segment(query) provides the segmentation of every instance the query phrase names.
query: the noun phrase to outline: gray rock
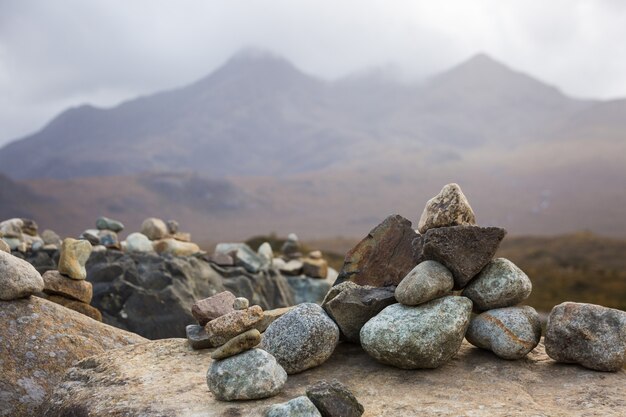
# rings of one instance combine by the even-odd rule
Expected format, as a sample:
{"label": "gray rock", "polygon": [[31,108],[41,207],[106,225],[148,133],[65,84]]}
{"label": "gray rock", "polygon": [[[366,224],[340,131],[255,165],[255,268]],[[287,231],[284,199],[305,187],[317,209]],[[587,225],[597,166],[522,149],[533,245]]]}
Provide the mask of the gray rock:
{"label": "gray rock", "polygon": [[303,266],[303,262],[298,259],[293,259],[282,264],[278,263],[280,272],[285,275],[292,276],[296,276],[302,273]]}
{"label": "gray rock", "polygon": [[397,301],[405,305],[414,306],[447,295],[452,289],[454,285],[454,281],[452,273],[445,267],[436,261],[424,261],[416,266],[398,285],[395,291],[395,297]]}
{"label": "gray rock", "polygon": [[555,306],[552,310],[548,319],[545,340],[546,353],[553,359],[559,362],[570,363],[576,363],[588,368],[601,371],[618,371],[626,365],[626,312],[597,305],[581,303],[566,302]]}
{"label": "gray rock", "polygon": [[167,229],[169,234],[171,235],[175,235],[179,230],[179,223],[175,220],[168,220],[166,223]]}
{"label": "gray rock", "polygon": [[243,297],[237,297],[233,302],[233,309],[236,310],[244,310],[248,308],[249,306],[249,301],[247,298]]}
{"label": "gray rock", "polygon": [[157,240],[165,238],[168,234],[168,230],[167,226],[163,220],[156,218],[148,218],[143,221],[141,228],[141,233],[148,237],[151,240]]}
{"label": "gray rock", "polygon": [[108,248],[119,248],[120,246],[118,237],[117,233],[110,230],[103,229],[99,231],[98,235],[100,244]]}
{"label": "gray rock", "polygon": [[261,340],[261,333],[256,329],[251,329],[236,336],[218,348],[211,354],[211,358],[217,360],[226,359],[224,358],[230,357],[245,351],[251,349],[259,344]]}
{"label": "gray rock", "polygon": [[7,238],[13,238],[22,239],[22,228],[24,225],[24,221],[19,218],[13,218],[0,222],[0,235]]}
{"label": "gray rock", "polygon": [[331,284],[325,280],[312,278],[302,275],[298,276],[285,276],[286,279],[293,292],[294,298],[294,304],[311,303],[321,304],[329,290],[331,288]]}
{"label": "gray rock", "polygon": [[192,348],[196,350],[205,349],[213,347],[213,345],[210,339],[203,326],[201,326],[196,324],[186,325],[186,336],[189,344]]}
{"label": "gray rock", "polygon": [[34,220],[26,218],[21,219],[23,223],[21,229],[22,233],[23,233],[30,236],[38,236],[38,225]]}
{"label": "gray rock", "polygon": [[287,402],[273,405],[266,411],[265,417],[321,417],[320,413],[316,407],[307,396],[299,396]]}
{"label": "gray rock", "polygon": [[124,225],[119,221],[115,220],[102,216],[96,220],[96,225],[97,229],[102,230],[109,230],[118,233],[124,230]]}
{"label": "gray rock", "polygon": [[465,336],[468,341],[477,347],[491,351],[498,356],[504,359],[514,360],[523,358],[539,344],[541,336],[541,324],[539,316],[531,306],[521,306],[495,309],[484,312],[472,319]]}
{"label": "gray rock", "polygon": [[43,292],[44,287],[44,282],[40,274],[31,264],[4,251],[0,251],[0,300],[8,301],[29,296],[35,293]]}
{"label": "gray rock", "polygon": [[60,247],[62,240],[58,234],[48,228],[41,233],[41,238],[42,238],[45,245],[54,245],[58,247]]}
{"label": "gray rock", "polygon": [[322,380],[307,388],[306,393],[307,396],[320,412],[323,417],[360,417],[364,411],[364,407],[358,401],[349,389],[336,379],[329,382]]}
{"label": "gray rock", "polygon": [[332,288],[327,294],[322,306],[327,313],[337,324],[344,339],[353,343],[360,343],[360,331],[364,324],[386,307],[397,302],[394,296],[394,287],[383,287],[361,286],[350,281],[346,281]]}
{"label": "gray rock", "polygon": [[492,261],[479,273],[477,277],[468,284],[462,293],[463,296],[470,298],[473,302],[476,309],[483,311],[498,308],[509,307],[518,304],[528,298],[532,290],[532,284],[529,278],[523,271],[510,261],[504,258],[497,258]]}
{"label": "gray rock", "polygon": [[290,233],[281,248],[281,252],[286,259],[293,259],[297,258],[301,256],[299,240],[295,233]]}
{"label": "gray rock", "polygon": [[326,361],[331,355],[339,340],[339,330],[337,326],[328,316],[320,306],[312,303],[305,303],[297,306],[290,311],[274,321],[265,331],[261,347],[274,356],[288,374],[294,374],[319,365]]}
{"label": "gray rock", "polygon": [[87,229],[79,236],[79,240],[80,239],[86,240],[93,245],[100,245],[99,232],[97,229]]}
{"label": "gray rock", "polygon": [[460,289],[465,287],[469,281],[477,275],[492,259],[506,233],[504,229],[493,227],[463,226],[454,226],[429,229],[423,237],[423,255],[424,259],[437,261],[446,267],[452,272],[455,282],[455,289]]}
{"label": "gray rock", "polygon": [[396,304],[387,307],[380,313],[365,324],[360,333],[361,344],[366,352],[382,363],[405,369],[436,368],[446,362],[454,356],[460,347],[470,320],[472,308],[472,302],[468,298],[457,296],[447,296],[413,307]]}
{"label": "gray rock", "polygon": [[152,243],[148,237],[139,232],[135,232],[130,234],[126,239],[126,251],[131,252],[147,252],[145,253],[153,252],[154,250]]}
{"label": "gray rock", "polygon": [[25,246],[21,240],[17,238],[3,237],[2,239],[9,247],[10,251],[19,250],[21,251],[19,252],[25,252],[25,250],[20,250],[23,245],[25,249]]}
{"label": "gray rock", "polygon": [[476,223],[474,212],[458,184],[452,183],[444,186],[440,193],[428,201],[418,224],[418,229],[420,233],[424,233],[429,229],[434,228],[464,225],[475,225]]}
{"label": "gray rock", "polygon": [[259,247],[257,251],[257,256],[261,259],[263,268],[267,268],[271,267],[274,256],[273,250],[269,242],[263,242]]}
{"label": "gray rock", "polygon": [[230,255],[234,260],[235,265],[240,266],[247,270],[248,272],[255,273],[259,271],[263,266],[263,262],[259,256],[245,243],[221,243],[216,246],[214,253],[214,256],[222,254]]}
{"label": "gray rock", "polygon": [[217,399],[225,401],[260,399],[277,395],[282,389],[287,379],[287,374],[270,353],[260,349],[253,349],[219,361],[212,362],[207,373],[207,382],[209,389]]}

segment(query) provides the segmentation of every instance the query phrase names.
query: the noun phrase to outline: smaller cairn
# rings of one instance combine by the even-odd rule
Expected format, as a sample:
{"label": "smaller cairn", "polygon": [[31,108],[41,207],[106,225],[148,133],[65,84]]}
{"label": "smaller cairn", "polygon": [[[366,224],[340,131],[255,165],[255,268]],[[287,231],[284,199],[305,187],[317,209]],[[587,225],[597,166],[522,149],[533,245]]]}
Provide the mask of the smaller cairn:
{"label": "smaller cairn", "polygon": [[10,251],[17,251],[22,253],[35,252],[43,249],[50,250],[57,250],[61,243],[57,241],[55,246],[47,245],[43,238],[38,233],[39,228],[35,220],[24,218],[13,218],[0,222],[0,240],[2,243],[0,246],[4,247],[8,246]]}
{"label": "smaller cairn", "polygon": [[294,233],[290,233],[281,248],[281,251],[285,260],[288,261],[292,259],[301,258],[302,256],[298,236]]}

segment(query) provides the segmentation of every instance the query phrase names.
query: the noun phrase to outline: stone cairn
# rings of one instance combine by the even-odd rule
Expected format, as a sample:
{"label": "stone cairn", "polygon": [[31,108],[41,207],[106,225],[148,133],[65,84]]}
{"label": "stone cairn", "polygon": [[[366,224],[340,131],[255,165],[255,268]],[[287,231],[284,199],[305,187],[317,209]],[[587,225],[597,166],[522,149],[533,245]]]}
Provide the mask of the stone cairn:
{"label": "stone cairn", "polygon": [[29,251],[35,251],[44,250],[55,251],[59,249],[61,245],[61,238],[53,230],[44,230],[39,236],[37,223],[33,220],[24,218],[13,218],[0,222],[0,249],[20,252],[25,253]]}
{"label": "stone cairn", "polygon": [[[502,228],[477,226],[474,213],[458,184],[450,184],[427,203],[416,230],[412,229],[410,221],[398,215],[388,217],[347,253],[342,271],[321,306],[307,302],[273,315],[271,323],[260,325],[265,314],[259,309],[235,310],[235,296],[222,293],[197,303],[194,309],[211,313],[196,316],[201,326],[188,327],[189,341],[195,348],[219,346],[207,373],[209,390],[220,400],[260,399],[276,395],[287,381],[287,375],[299,373],[323,363],[330,357],[340,340],[360,344],[366,352],[379,362],[404,369],[438,368],[455,356],[465,338],[476,347],[488,350],[502,359],[515,360],[523,358],[541,342],[541,327],[538,314],[532,307],[520,305],[531,294],[532,284],[527,275],[508,259],[493,258],[506,231]],[[559,362],[576,363],[591,369],[616,372],[626,364],[626,312],[595,305],[565,302],[553,309],[548,320],[545,342],[547,355]],[[266,416],[311,415],[337,416],[341,415],[360,416],[364,410],[352,394],[337,395],[344,399],[344,411],[324,411],[307,390],[307,396],[269,407]],[[322,382],[324,393],[348,390],[339,383]],[[196,333],[202,331],[203,345],[198,345]],[[292,248],[283,248],[288,257]]]}

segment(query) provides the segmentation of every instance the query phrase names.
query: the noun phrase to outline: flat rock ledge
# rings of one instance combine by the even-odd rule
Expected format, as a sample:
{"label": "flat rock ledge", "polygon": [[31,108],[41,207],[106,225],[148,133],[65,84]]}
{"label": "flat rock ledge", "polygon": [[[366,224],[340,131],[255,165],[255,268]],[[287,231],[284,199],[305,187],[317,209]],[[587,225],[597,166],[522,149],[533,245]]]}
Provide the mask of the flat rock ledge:
{"label": "flat rock ledge", "polygon": [[524,359],[517,361],[501,360],[491,353],[474,347],[464,342],[459,352],[451,361],[434,370],[402,370],[378,363],[358,346],[345,343],[340,344],[330,359],[320,366],[296,375],[290,375],[282,392],[275,397],[258,401],[226,402],[217,401],[207,388],[205,378],[211,359],[211,350],[193,351],[184,339],[166,339],[117,349],[84,360],[69,370],[49,401],[46,416],[88,415],[92,417],[133,416],[263,416],[268,407],[304,395],[306,387],[322,379],[337,379],[348,387],[365,407],[364,416],[510,416],[626,416],[626,371],[611,373],[597,372],[574,365],[558,364],[547,357],[542,343]]}

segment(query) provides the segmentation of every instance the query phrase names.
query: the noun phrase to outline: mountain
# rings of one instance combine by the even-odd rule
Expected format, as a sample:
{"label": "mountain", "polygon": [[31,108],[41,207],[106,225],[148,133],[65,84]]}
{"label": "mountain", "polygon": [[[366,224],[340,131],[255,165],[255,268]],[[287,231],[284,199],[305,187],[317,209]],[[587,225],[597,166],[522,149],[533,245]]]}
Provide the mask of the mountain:
{"label": "mountain", "polygon": [[[449,182],[459,182],[468,195],[482,224],[502,225],[515,234],[551,234],[586,229],[615,236],[626,236],[624,215],[626,171],[626,100],[600,101],[575,99],[546,84],[481,54],[420,83],[407,83],[385,71],[370,71],[328,82],[304,73],[286,60],[266,52],[248,51],[236,55],[207,77],[185,87],[131,100],[109,109],[82,106],[65,111],[37,133],[0,148],[0,170],[12,178],[14,199],[26,202],[0,212],[0,219],[24,209],[43,224],[71,234],[90,226],[98,214],[119,218],[135,229],[146,216],[173,217],[194,228],[194,234],[207,241],[241,238],[260,233],[297,231],[308,237],[360,236],[390,213],[400,213],[416,223],[425,202]],[[22,186],[28,196],[17,198]]]}

